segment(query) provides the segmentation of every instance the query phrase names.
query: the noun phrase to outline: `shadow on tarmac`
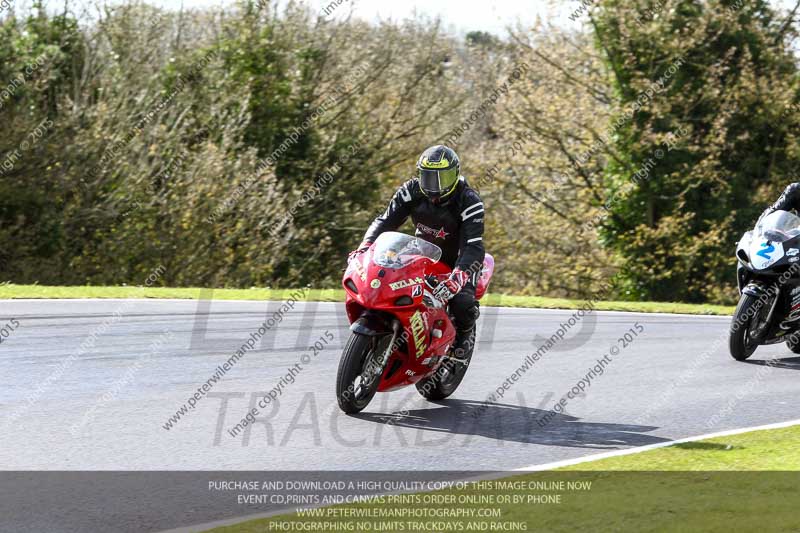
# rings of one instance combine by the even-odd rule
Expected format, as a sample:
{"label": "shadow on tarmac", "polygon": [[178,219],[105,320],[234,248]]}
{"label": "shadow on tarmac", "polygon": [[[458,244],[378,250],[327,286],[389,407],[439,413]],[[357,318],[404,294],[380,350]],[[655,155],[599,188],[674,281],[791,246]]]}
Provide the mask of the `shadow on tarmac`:
{"label": "shadow on tarmac", "polygon": [[457,399],[435,402],[438,406],[388,414],[363,412],[352,416],[363,420],[409,428],[444,433],[479,436],[503,441],[554,446],[588,448],[616,448],[647,445],[670,440],[646,434],[658,427],[627,424],[583,422],[577,417],[564,414],[556,414],[545,423],[545,417],[550,411],[516,405]]}
{"label": "shadow on tarmac", "polygon": [[769,366],[777,368],[800,370],[800,357],[794,356],[796,357],[792,357],[769,359],[764,359],[746,360],[745,363],[762,366]]}

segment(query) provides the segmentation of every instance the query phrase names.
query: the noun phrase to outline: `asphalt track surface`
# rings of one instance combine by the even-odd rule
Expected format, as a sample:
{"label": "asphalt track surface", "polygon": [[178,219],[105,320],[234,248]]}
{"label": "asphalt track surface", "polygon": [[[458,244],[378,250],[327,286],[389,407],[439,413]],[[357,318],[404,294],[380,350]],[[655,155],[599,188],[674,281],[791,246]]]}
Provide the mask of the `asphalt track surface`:
{"label": "asphalt track surface", "polygon": [[[349,334],[342,304],[300,303],[228,372],[169,431],[163,426],[279,306],[281,302],[117,300],[0,300],[0,328],[14,318],[20,324],[0,342],[0,470],[267,471],[504,471],[612,450],[645,445],[712,432],[784,421],[798,417],[794,403],[800,360],[783,345],[759,348],[749,363],[736,363],[727,353],[728,317],[595,312],[580,320],[493,403],[486,400],[531,354],[573,316],[574,311],[498,308],[483,308],[476,354],[461,387],[450,399],[436,404],[425,401],[413,387],[377,396],[362,415],[342,416],[336,404],[334,385],[340,354]],[[227,433],[298,362],[303,368],[248,428],[234,438]],[[614,347],[617,351],[581,395],[569,399],[564,412],[542,423],[549,411]],[[315,357],[310,347],[327,335],[334,337]],[[631,328],[642,331],[630,343],[620,340]]]}

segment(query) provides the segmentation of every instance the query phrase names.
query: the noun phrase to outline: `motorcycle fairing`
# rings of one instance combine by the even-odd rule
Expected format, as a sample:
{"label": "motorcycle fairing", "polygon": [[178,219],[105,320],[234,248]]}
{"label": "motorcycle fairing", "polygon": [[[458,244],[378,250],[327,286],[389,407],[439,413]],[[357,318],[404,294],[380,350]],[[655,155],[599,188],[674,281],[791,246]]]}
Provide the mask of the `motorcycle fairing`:
{"label": "motorcycle fairing", "polygon": [[495,263],[493,256],[487,253],[486,252],[484,260],[483,266],[476,290],[476,299],[480,300],[486,292],[490,283],[494,271]]}
{"label": "motorcycle fairing", "polygon": [[[368,251],[355,257],[349,262],[342,282],[347,293],[346,310],[349,321],[366,334],[392,331],[391,323],[398,320],[401,334],[396,338],[378,387],[378,392],[384,392],[413,384],[431,375],[439,366],[455,339],[455,329],[445,307],[434,301],[424,278],[431,275],[442,281],[452,272],[447,265],[438,261],[435,253],[415,258],[406,257],[401,262],[399,255],[390,255],[397,247],[388,246],[378,247],[374,244]],[[482,297],[488,288],[494,269],[494,258],[486,254],[476,289],[476,298]],[[400,244],[411,237],[394,233],[391,238],[397,239]],[[376,258],[376,248],[381,248],[380,257]]]}
{"label": "motorcycle fairing", "polygon": [[751,241],[749,258],[752,265],[755,269],[763,270],[768,268],[784,257],[784,243],[779,243],[761,239],[755,239]]}

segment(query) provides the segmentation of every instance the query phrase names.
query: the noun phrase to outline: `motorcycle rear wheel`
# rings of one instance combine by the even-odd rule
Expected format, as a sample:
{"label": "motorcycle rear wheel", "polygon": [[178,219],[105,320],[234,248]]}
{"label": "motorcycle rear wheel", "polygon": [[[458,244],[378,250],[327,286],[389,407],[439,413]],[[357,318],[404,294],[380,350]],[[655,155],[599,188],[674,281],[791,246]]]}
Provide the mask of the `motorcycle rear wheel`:
{"label": "motorcycle rear wheel", "polygon": [[758,325],[761,318],[762,308],[766,302],[750,294],[742,293],[738,304],[733,316],[729,338],[729,350],[732,357],[738,361],[744,361],[750,357],[755,351],[759,344],[758,341],[752,339],[751,335]]}
{"label": "motorcycle rear wheel", "polygon": [[386,350],[391,339],[391,334],[378,337],[365,335],[353,332],[350,337],[344,349],[337,372],[336,395],[339,406],[344,413],[351,414],[359,412],[366,408],[377,391],[383,369],[378,360]]}
{"label": "motorcycle rear wheel", "polygon": [[438,401],[446,398],[453,394],[459,386],[465,375],[472,357],[472,349],[463,361],[457,361],[449,359],[442,363],[436,371],[429,377],[419,381],[415,385],[419,393],[425,398],[430,401]]}

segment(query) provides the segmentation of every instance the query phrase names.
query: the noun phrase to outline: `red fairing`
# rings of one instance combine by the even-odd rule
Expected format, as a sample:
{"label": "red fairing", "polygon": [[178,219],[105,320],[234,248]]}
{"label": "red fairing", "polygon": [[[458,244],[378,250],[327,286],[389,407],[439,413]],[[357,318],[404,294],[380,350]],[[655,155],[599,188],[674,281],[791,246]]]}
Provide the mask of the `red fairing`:
{"label": "red fairing", "polygon": [[[395,343],[398,347],[391,355],[382,376],[378,391],[388,391],[413,384],[435,372],[455,338],[455,329],[444,307],[433,301],[425,282],[426,276],[432,275],[445,280],[451,271],[446,265],[421,256],[396,269],[378,265],[375,261],[375,248],[373,244],[368,251],[353,258],[349,263],[342,282],[346,292],[346,310],[351,323],[359,319],[365,310],[376,310],[394,315],[402,325],[401,339]],[[397,301],[405,296],[404,301]]]}
{"label": "red fairing", "polygon": [[494,259],[490,254],[486,253],[481,274],[476,291],[476,298],[480,299],[486,292],[490,283],[493,273],[495,264]]}

